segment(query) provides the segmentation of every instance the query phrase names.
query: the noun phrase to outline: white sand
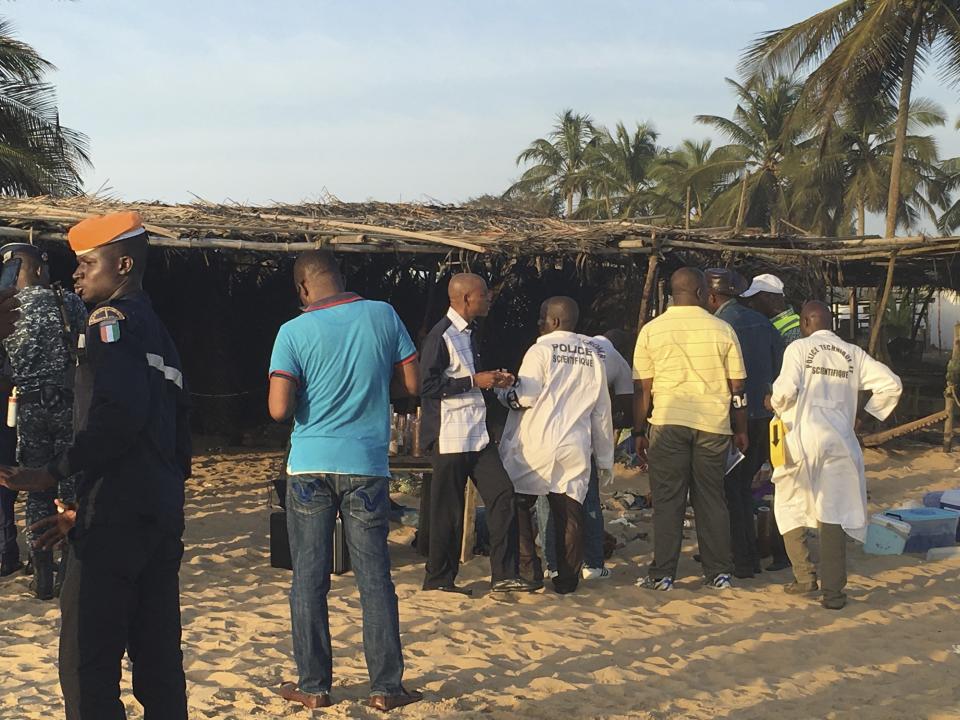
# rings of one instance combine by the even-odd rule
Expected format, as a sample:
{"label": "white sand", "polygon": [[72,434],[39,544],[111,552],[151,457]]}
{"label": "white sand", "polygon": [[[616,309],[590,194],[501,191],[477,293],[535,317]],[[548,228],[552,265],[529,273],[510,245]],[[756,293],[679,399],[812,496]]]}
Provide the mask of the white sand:
{"label": "white sand", "polygon": [[[421,592],[422,562],[409,545],[413,529],[399,527],[390,535],[402,624],[407,686],[425,691],[426,701],[393,714],[419,718],[796,718],[960,718],[960,559],[927,563],[917,556],[875,557],[850,544],[850,603],[844,611],[830,613],[811,600],[787,596],[780,590],[790,573],[767,573],[723,593],[700,587],[692,546],[686,546],[679,585],[668,595],[639,590],[632,585],[650,558],[650,541],[634,540],[614,555],[612,580],[583,584],[575,595],[560,597],[550,591],[505,601],[486,594],[487,560],[479,557],[462,568],[461,580],[481,595],[473,600]],[[188,491],[186,553],[181,574],[185,661],[192,718],[238,719],[279,716],[310,717],[311,711],[285,703],[270,692],[281,680],[295,680],[287,599],[289,573],[268,567],[265,481],[272,476],[278,460],[271,454],[235,453],[200,457]],[[56,668],[58,610],[54,603],[38,603],[27,594],[27,577],[0,580],[0,717],[11,720],[63,717]],[[357,718],[382,717],[359,703],[367,694],[358,597],[352,575],[333,578],[330,607],[335,656],[334,706],[313,715]],[[872,508],[920,498],[925,490],[960,485],[957,457],[911,444],[905,449],[867,453]],[[143,717],[130,691],[126,665],[123,694],[130,718]],[[642,478],[621,475],[620,487],[641,487]],[[627,533],[650,530],[642,525]]]}

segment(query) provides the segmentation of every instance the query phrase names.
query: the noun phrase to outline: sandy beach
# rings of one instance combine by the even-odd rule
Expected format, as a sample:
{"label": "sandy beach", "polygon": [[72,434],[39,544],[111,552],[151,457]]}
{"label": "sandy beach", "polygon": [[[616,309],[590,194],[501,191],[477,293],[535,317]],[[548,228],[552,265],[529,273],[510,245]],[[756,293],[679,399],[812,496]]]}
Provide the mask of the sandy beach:
{"label": "sandy beach", "polygon": [[[667,594],[638,590],[632,585],[650,558],[649,525],[633,514],[634,528],[614,524],[610,529],[629,542],[614,554],[612,580],[585,584],[572,596],[557,596],[551,591],[501,600],[486,593],[487,559],[477,557],[463,568],[460,579],[480,595],[472,600],[419,591],[422,563],[410,545],[413,529],[396,525],[390,538],[399,598],[408,687],[425,691],[427,700],[393,714],[413,718],[890,718],[960,719],[960,558],[928,563],[918,556],[876,557],[850,544],[850,604],[841,612],[827,612],[811,601],[783,594],[789,572],[767,573],[723,593],[700,587],[692,534],[686,545],[677,589]],[[276,473],[276,452],[216,451],[196,458],[196,476],[188,483],[186,549],[181,575],[185,662],[191,717],[236,720],[263,717],[309,717],[311,712],[282,701],[271,692],[282,680],[295,680],[287,599],[289,572],[268,567],[266,481]],[[29,597],[26,577],[18,576],[0,582],[0,661],[3,677],[0,716],[7,720],[45,719],[62,715],[56,667],[58,607]],[[920,498],[926,490],[960,485],[957,458],[924,445],[907,443],[890,450],[866,452],[872,510]],[[335,654],[334,707],[312,714],[348,718],[380,717],[360,704],[367,694],[358,597],[352,574],[334,578],[329,607]],[[646,476],[619,468],[616,487],[644,490]],[[130,718],[142,717],[131,691],[126,662],[122,694]]]}

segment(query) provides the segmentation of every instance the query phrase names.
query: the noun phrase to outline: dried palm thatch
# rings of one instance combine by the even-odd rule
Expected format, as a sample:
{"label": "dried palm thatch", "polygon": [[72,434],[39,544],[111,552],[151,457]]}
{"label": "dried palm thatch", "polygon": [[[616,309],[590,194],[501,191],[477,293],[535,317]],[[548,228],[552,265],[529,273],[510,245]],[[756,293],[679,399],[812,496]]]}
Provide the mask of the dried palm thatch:
{"label": "dried palm thatch", "polygon": [[133,208],[144,216],[155,245],[165,247],[289,253],[326,245],[346,252],[443,255],[452,251],[511,256],[562,254],[582,254],[616,256],[661,253],[683,250],[710,253],[726,253],[793,264],[812,259],[841,264],[869,263],[888,258],[893,251],[907,265],[912,260],[951,259],[960,248],[960,237],[925,237],[882,238],[874,236],[835,238],[767,234],[755,229],[709,228],[680,228],[651,224],[650,220],[569,221],[486,207],[417,204],[343,203],[333,198],[313,203],[252,206],[198,202],[192,204],[124,203],[87,196],[65,199],[41,198],[0,198],[0,237],[63,241],[67,227],[88,215]]}

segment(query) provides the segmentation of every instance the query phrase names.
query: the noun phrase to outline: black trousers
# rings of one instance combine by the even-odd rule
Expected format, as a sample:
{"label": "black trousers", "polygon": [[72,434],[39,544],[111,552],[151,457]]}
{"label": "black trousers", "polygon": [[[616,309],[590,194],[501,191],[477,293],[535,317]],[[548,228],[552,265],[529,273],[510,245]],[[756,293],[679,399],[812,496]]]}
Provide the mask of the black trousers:
{"label": "black trousers", "polygon": [[[583,562],[583,520],[582,505],[565,494],[550,493],[546,496],[549,502],[557,561],[557,575],[553,580],[554,588],[557,593],[562,594],[574,592],[578,586]],[[533,495],[518,494],[518,513],[520,560],[520,573],[524,578],[538,582],[543,579],[542,562],[538,555],[535,540],[536,534],[530,513],[536,504],[538,497]]]}
{"label": "black trousers", "polygon": [[[0,486],[0,559],[3,565],[12,567],[18,563],[20,558],[16,537],[17,533],[14,514],[15,510],[15,503],[18,493]],[[0,430],[0,464],[10,466],[16,465],[16,446],[17,442],[16,429],[8,428],[4,422]]]}
{"label": "black trousers", "polygon": [[724,478],[724,489],[730,521],[731,546],[735,574],[749,574],[759,570],[760,562],[757,540],[752,487],[753,478],[767,458],[769,451],[768,433],[769,419],[748,420],[747,426],[749,445],[745,458]]}
{"label": "black trousers", "polygon": [[490,560],[492,581],[518,577],[518,535],[516,499],[511,482],[502,465],[496,444],[491,443],[479,452],[443,454],[435,453],[431,460],[433,471],[430,487],[429,550],[423,589],[431,589],[452,585],[458,573],[463,531],[463,511],[467,477],[473,480],[486,509],[486,518],[490,534]]}
{"label": "black trousers", "polygon": [[185,679],[182,659],[178,572],[184,548],[178,533],[159,528],[156,524],[87,527],[71,539],[71,558],[60,596],[62,617],[59,657],[59,672],[68,720],[123,720],[126,715],[118,694],[124,650],[131,660],[133,693],[144,709],[144,720],[187,720]]}

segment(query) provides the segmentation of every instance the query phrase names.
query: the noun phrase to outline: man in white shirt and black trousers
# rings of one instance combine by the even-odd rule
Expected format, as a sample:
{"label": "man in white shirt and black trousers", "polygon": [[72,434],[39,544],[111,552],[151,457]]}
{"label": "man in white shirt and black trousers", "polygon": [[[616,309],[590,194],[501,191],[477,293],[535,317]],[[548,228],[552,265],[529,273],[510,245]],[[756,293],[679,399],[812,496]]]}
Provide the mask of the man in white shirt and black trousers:
{"label": "man in white shirt and black trousers", "polygon": [[472,478],[484,503],[490,536],[491,590],[495,592],[533,591],[543,586],[519,578],[517,509],[513,486],[502,465],[496,445],[492,442],[487,427],[485,391],[512,386],[515,379],[510,373],[498,371],[480,371],[480,362],[473,335],[474,320],[487,315],[492,300],[484,279],[474,274],[460,273],[451,278],[448,288],[450,309],[425,338],[421,350],[421,395],[423,410],[421,433],[424,448],[430,453],[433,471],[429,502],[429,551],[423,589],[471,595],[473,591],[456,585],[462,537],[464,499],[467,477]]}

